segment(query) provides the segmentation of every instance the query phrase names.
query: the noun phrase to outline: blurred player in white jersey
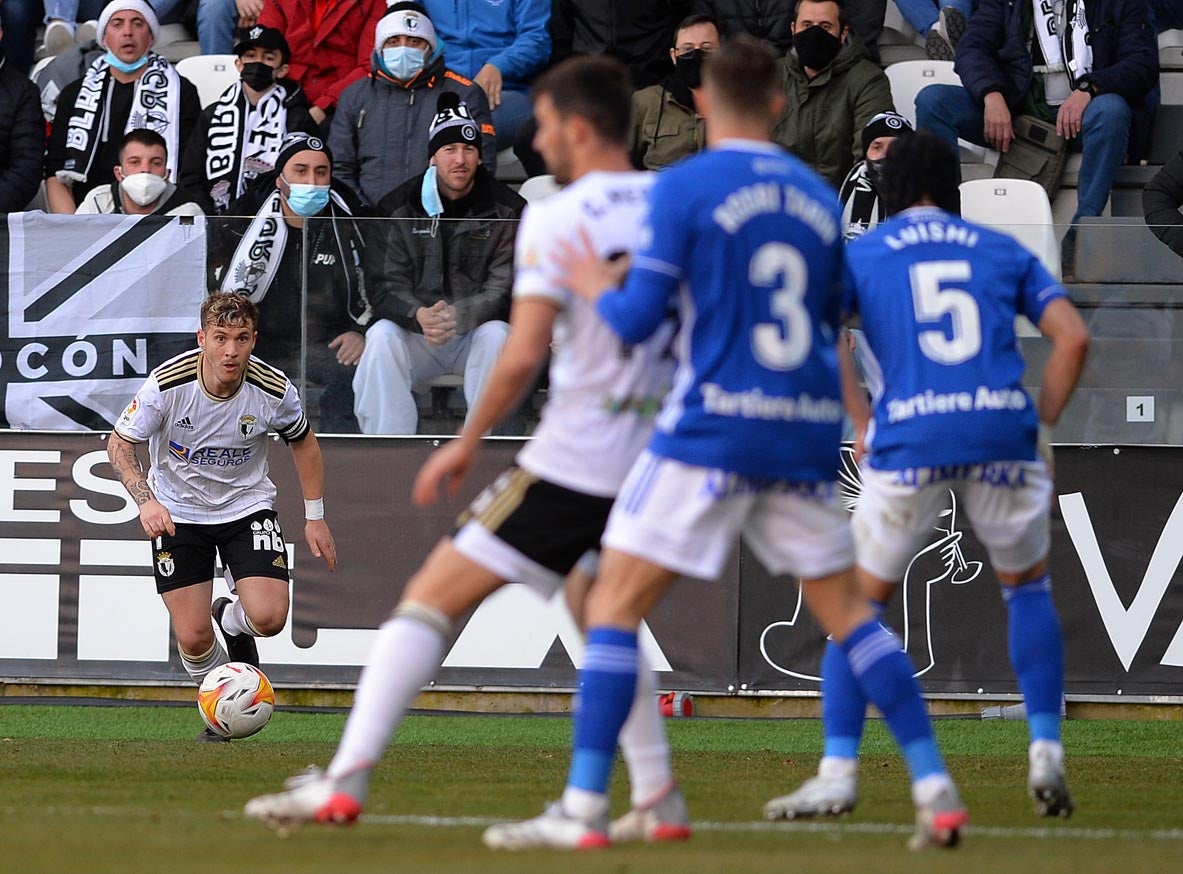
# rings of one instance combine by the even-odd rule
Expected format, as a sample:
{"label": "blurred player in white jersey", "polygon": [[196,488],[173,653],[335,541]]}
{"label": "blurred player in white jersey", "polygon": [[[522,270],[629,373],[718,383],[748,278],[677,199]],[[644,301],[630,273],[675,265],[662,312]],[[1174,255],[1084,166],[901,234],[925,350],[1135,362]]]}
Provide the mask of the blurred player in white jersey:
{"label": "blurred player in white jersey", "polygon": [[[1064,290],[1032,254],[1010,236],[965,222],[958,215],[957,154],[932,133],[923,132],[895,141],[883,162],[880,191],[890,219],[849,246],[849,314],[860,317],[883,381],[874,389],[874,413],[859,394],[850,417],[867,433],[862,492],[853,521],[860,586],[879,612],[901,583],[908,563],[930,535],[951,489],[989,555],[1007,607],[1009,655],[1024,698],[1030,732],[1028,790],[1040,815],[1068,817],[1073,809],[1064,769],[1059,721],[1064,682],[1062,633],[1052,599],[1048,561],[1053,483],[1046,433],[1058,420],[1075,387],[1085,361],[1089,333]],[[831,643],[822,661],[825,749],[819,773],[794,793],[769,802],[768,812],[790,817],[847,812],[857,801],[857,757],[867,702]],[[1052,343],[1037,404],[1022,389],[1024,363],[1012,327],[1017,314],[1029,318]]]}
{"label": "blurred player in white jersey", "polygon": [[836,491],[842,410],[836,338],[843,259],[840,214],[832,191],[813,171],[769,141],[770,128],[784,106],[778,64],[766,46],[743,36],[724,44],[704,62],[703,102],[709,148],[663,172],[651,190],[649,221],[623,289],[595,246],[575,246],[564,260],[569,288],[597,304],[597,311],[625,342],[642,342],[660,327],[666,307],[676,301],[683,322],[676,346],[678,370],[652,439],[626,479],[606,527],[601,574],[587,601],[587,650],[580,676],[581,702],[576,714],[571,768],[562,798],[535,820],[490,826],[483,840],[494,849],[581,848],[602,845],[616,738],[634,693],[639,624],[677,576],[717,579],[739,534],[770,572],[798,577],[808,607],[843,649],[863,690],[883,713],[907,760],[918,814],[914,845],[954,845],[967,816],[940,756],[909,660],[895,637],[877,623],[853,581],[853,539]]}
{"label": "blurred player in white jersey", "polygon": [[[460,435],[428,459],[414,484],[413,501],[422,506],[435,502],[443,485],[454,495],[470,468],[485,433],[516,408],[550,355],[549,394],[539,427],[512,466],[495,480],[458,520],[455,532],[440,542],[408,584],[398,607],[382,628],[361,678],[342,741],[326,773],[297,778],[286,792],[255,798],[246,805],[246,815],[277,825],[303,821],[350,822],[360,814],[371,772],[417,693],[438,671],[458,618],[507,582],[522,582],[549,599],[571,574],[566,595],[575,617],[594,572],[596,551],[613,501],[629,468],[648,440],[673,371],[668,349],[675,328],[670,318],[646,342],[625,346],[597,316],[593,307],[562,289],[554,262],[558,242],[586,226],[598,253],[606,257],[631,252],[639,236],[653,176],[633,172],[626,149],[631,98],[627,74],[618,61],[586,56],[555,67],[536,84],[537,148],[565,189],[527,208],[518,235],[510,335],[482,396]],[[645,669],[620,744],[629,769],[633,809],[612,825],[616,840],[674,840],[689,837],[685,806],[670,769],[669,754],[651,670]]]}
{"label": "blurred player in white jersey", "polygon": [[[245,296],[218,292],[202,302],[197,350],[177,356],[156,368],[122,413],[110,437],[107,450],[113,468],[137,505],[144,532],[152,539],[155,584],[170,615],[182,663],[198,684],[210,670],[230,660],[260,664],[254,638],[276,635],[285,625],[289,604],[286,546],[274,506],[276,490],[268,475],[268,432],[276,431],[291,449],[306,505],[305,535],[313,554],[335,568],[335,544],[323,516],[324,471],[320,447],[305,418],[296,389],[283,373],[250,356],[257,336],[258,310]],[[215,556],[220,555],[238,599],[221,598],[212,605],[212,618],[224,634],[226,649],[217,641],[210,618]],[[137,456],[136,445],[149,443],[150,468],[146,475]],[[198,739],[213,741],[226,740],[207,728]]]}

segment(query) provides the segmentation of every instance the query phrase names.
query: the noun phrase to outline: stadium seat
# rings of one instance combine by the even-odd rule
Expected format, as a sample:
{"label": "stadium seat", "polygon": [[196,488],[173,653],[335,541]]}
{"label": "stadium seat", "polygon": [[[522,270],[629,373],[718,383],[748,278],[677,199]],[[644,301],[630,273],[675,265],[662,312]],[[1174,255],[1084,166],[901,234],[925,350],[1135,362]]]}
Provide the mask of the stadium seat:
{"label": "stadium seat", "polygon": [[498,151],[497,156],[495,176],[498,180],[507,184],[520,183],[528,177],[521,163],[511,148],[506,148]]}
{"label": "stadium seat", "polygon": [[917,42],[917,34],[910,24],[904,19],[895,2],[887,2],[885,8],[884,23],[884,35],[888,36],[885,41],[882,36],[878,41],[881,46],[885,44],[913,44]]}
{"label": "stadium seat", "polygon": [[1158,35],[1158,39],[1160,66],[1161,70],[1183,70],[1183,30],[1167,30]]}
{"label": "stadium seat", "polygon": [[203,109],[213,104],[230,85],[240,77],[235,65],[236,56],[232,54],[223,55],[200,55],[183,58],[176,65],[177,71],[196,87]]}
{"label": "stadium seat", "polygon": [[543,175],[529,178],[522,183],[518,192],[520,196],[528,202],[540,200],[560,190],[553,175]]}
{"label": "stadium seat", "polygon": [[1038,183],[1027,180],[993,178],[968,181],[961,184],[962,214],[965,219],[1009,234],[1021,243],[1039,259],[1053,276],[1059,278],[1061,273],[1060,250],[1053,223],[1051,206],[1045,191]]}
{"label": "stadium seat", "polygon": [[[922,89],[930,85],[939,84],[961,86],[961,80],[953,68],[953,61],[909,60],[892,64],[885,69],[890,84],[893,101],[896,111],[908,119],[912,124],[916,125],[916,97]],[[997,163],[988,159],[993,151],[962,140],[959,142],[962,163],[977,162]]]}

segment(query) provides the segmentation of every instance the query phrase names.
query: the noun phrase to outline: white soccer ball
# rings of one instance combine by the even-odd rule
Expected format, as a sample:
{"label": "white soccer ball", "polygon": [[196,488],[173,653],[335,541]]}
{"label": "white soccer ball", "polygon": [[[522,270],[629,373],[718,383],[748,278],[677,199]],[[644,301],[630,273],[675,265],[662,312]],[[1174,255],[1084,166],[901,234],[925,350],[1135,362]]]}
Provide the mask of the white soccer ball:
{"label": "white soccer ball", "polygon": [[231,662],[222,665],[209,672],[201,684],[198,695],[198,707],[205,724],[214,732],[224,737],[235,739],[248,737],[260,731],[269,721],[274,711],[275,697],[271,683],[260,669],[242,662]]}

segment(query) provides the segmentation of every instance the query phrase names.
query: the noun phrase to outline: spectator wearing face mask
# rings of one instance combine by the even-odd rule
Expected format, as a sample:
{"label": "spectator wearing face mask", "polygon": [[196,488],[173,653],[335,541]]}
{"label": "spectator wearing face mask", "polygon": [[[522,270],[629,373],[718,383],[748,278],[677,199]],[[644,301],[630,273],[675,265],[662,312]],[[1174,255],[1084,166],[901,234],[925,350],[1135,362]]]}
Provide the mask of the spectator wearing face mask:
{"label": "spectator wearing face mask", "polygon": [[178,169],[201,108],[195,86],[179,75],[169,61],[151,50],[160,29],[154,11],[144,0],[116,0],[105,7],[98,21],[99,44],[106,52],[87,68],[82,78],[65,87],[60,94],[48,144],[45,168],[47,200],[52,213],[71,213],[92,189],[115,181],[111,170],[120,163],[119,152],[123,134],[140,127],[155,130],[167,143],[167,166],[171,180],[179,178]]}
{"label": "spectator wearing face mask", "polygon": [[863,159],[862,130],[876,114],[894,109],[889,81],[878,65],[869,60],[864,43],[854,35],[848,24],[841,0],[799,0],[792,28],[795,49],[781,61],[788,98],[785,109],[773,129],[773,139],[807,163],[835,187],[839,186],[852,166]]}
{"label": "spectator wearing face mask", "polygon": [[388,192],[407,179],[420,173],[438,97],[443,92],[454,92],[468,108],[482,135],[481,160],[490,172],[496,169],[496,134],[484,89],[445,66],[444,49],[424,8],[415,2],[393,3],[375,27],[373,68],[369,77],[350,86],[343,92],[328,142],[336,158],[336,176],[355,191],[367,207],[373,207]]}
{"label": "spectator wearing face mask", "polygon": [[696,14],[686,18],[678,25],[669,55],[675,71],[660,83],[637,91],[633,96],[630,149],[634,165],[639,169],[658,170],[700,150],[705,146],[705,123],[697,108],[697,96],[701,87],[701,66],[705,57],[720,45],[719,25],[710,15]]}
{"label": "spectator wearing face mask", "polygon": [[291,53],[286,41],[278,29],[257,26],[241,32],[235,48],[240,79],[229,87],[216,102],[202,111],[187,150],[180,182],[210,214],[225,214],[232,201],[244,194],[253,179],[272,170],[283,139],[291,131],[301,131],[315,136],[319,128],[310,115],[307,100],[299,84],[287,77]]}
{"label": "spectator wearing face mask", "polygon": [[272,172],[259,177],[242,197],[232,203],[228,215],[254,218],[222,218],[211,232],[210,259],[213,275],[210,287],[247,295],[261,310],[256,352],[301,385],[307,416],[320,432],[356,433],[351,382],[365,346],[364,329],[371,316],[363,273],[365,242],[357,217],[362,210],[353,193],[333,178],[334,157],[320,138],[297,131],[284,139]]}
{"label": "spectator wearing face mask", "polygon": [[168,180],[166,141],[158,133],[145,129],[136,129],[123,136],[119,150],[119,163],[113,170],[115,182],[92,189],[76,210],[74,214],[179,215],[195,216],[203,214],[201,206],[187,193]]}
{"label": "spectator wearing face mask", "polygon": [[886,213],[878,191],[879,170],[889,147],[898,137],[913,133],[913,127],[906,118],[893,111],[877,114],[862,130],[862,139],[865,159],[853,167],[839,188],[839,198],[842,205],[842,219],[844,238],[849,241],[862,235],[884,220]]}

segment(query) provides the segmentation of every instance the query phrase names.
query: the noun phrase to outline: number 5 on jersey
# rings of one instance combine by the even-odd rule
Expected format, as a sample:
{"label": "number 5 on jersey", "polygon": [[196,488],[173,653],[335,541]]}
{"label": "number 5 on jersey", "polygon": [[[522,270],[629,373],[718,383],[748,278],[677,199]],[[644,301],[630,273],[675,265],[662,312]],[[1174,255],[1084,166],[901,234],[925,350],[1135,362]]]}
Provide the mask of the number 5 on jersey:
{"label": "number 5 on jersey", "polygon": [[944,327],[922,330],[917,335],[921,350],[926,357],[940,365],[959,365],[977,355],[981,349],[982,341],[980,313],[977,301],[970,293],[960,288],[943,287],[943,283],[968,282],[972,275],[968,260],[922,262],[912,265],[909,272],[915,316],[918,324],[941,323],[947,313],[952,319],[952,336],[947,336]]}

